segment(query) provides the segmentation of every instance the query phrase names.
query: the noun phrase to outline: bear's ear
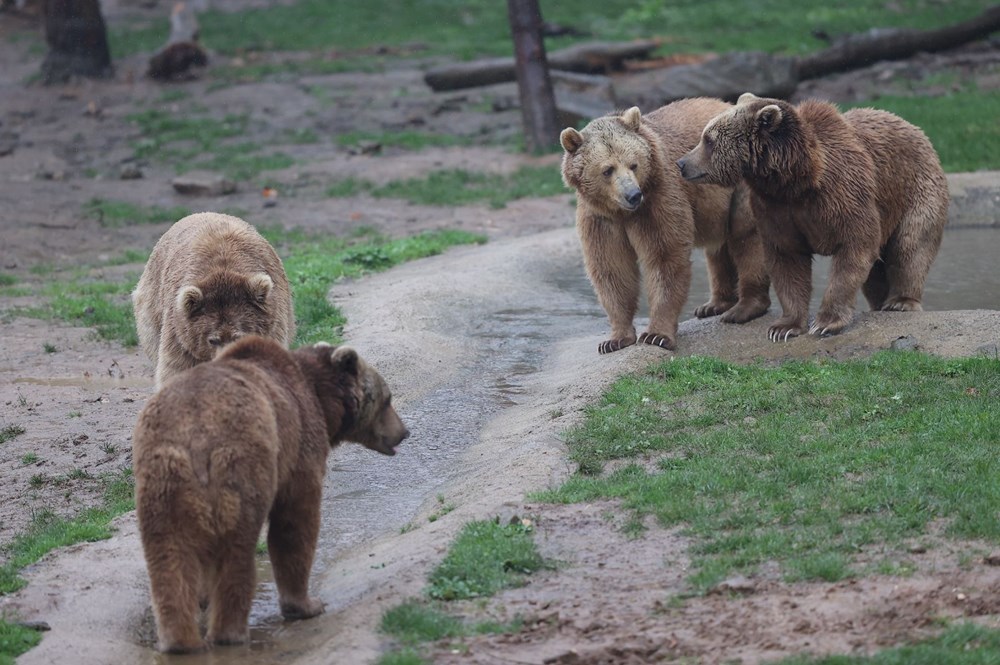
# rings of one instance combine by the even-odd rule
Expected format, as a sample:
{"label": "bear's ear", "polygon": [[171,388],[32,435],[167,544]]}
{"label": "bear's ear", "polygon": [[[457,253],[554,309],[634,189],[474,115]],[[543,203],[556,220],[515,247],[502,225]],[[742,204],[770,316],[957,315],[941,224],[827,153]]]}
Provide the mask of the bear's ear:
{"label": "bear's ear", "polygon": [[737,101],[737,105],[744,105],[755,100],[759,99],[757,96],[749,92],[741,94]]}
{"label": "bear's ear", "polygon": [[770,104],[760,109],[755,115],[757,127],[761,130],[769,132],[772,131],[781,123],[783,116],[781,109],[776,104]]}
{"label": "bear's ear", "polygon": [[565,151],[572,154],[576,152],[581,146],[583,142],[583,137],[581,133],[574,128],[570,127],[563,130],[560,135],[560,142]]}
{"label": "bear's ear", "polygon": [[271,278],[267,273],[262,272],[253,274],[248,280],[248,285],[255,299],[259,303],[265,303],[273,287],[273,282]]}
{"label": "bear's ear", "polygon": [[633,106],[624,113],[621,117],[621,119],[626,128],[632,131],[638,131],[641,123],[641,113],[639,107]]}
{"label": "bear's ear", "polygon": [[203,300],[203,293],[201,289],[193,285],[188,285],[180,288],[177,293],[175,301],[177,309],[182,312],[185,316],[190,317],[201,307]]}
{"label": "bear's ear", "polygon": [[357,353],[353,348],[346,346],[339,346],[330,355],[330,359],[334,369],[343,371],[357,377],[359,364],[359,357]]}

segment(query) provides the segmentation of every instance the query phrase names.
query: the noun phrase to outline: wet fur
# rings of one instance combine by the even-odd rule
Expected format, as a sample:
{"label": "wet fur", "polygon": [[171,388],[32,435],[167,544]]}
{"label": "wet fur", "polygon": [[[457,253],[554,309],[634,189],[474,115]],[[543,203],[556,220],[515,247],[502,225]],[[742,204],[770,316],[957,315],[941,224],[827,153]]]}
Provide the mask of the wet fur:
{"label": "wet fur", "polygon": [[[322,485],[329,449],[342,441],[355,441],[388,455],[409,433],[392,406],[386,382],[349,348],[320,345],[287,351],[270,338],[248,337],[229,346],[218,358],[177,376],[150,399],[140,414],[133,436],[133,464],[136,483],[136,510],[150,580],[160,651],[179,653],[203,650],[210,644],[230,644],[246,642],[248,617],[256,585],[255,546],[265,520],[269,521],[267,541],[282,613],[288,619],[308,618],[323,612],[323,603],[308,595],[308,582],[318,536]],[[203,640],[198,625],[199,603],[207,599],[207,637]]]}
{"label": "wet fur", "polygon": [[217,213],[206,212],[188,216],[174,224],[156,243],[133,295],[133,305],[140,344],[154,364],[157,388],[173,375],[210,359],[225,345],[245,335],[255,334],[270,337],[287,347],[294,337],[295,327],[290,288],[281,261],[268,242],[251,226],[239,218]]}
{"label": "wet fur", "polygon": [[[616,351],[637,342],[633,321],[638,305],[641,279],[645,278],[650,307],[650,326],[637,340],[669,349],[675,348],[678,319],[690,287],[692,247],[703,247],[707,256],[712,300],[696,309],[698,318],[722,314],[722,321],[742,323],[762,315],[770,304],[763,256],[744,186],[696,187],[681,180],[673,163],[696,143],[706,122],[731,105],[716,99],[699,98],[675,102],[643,116],[637,108],[596,119],[581,131],[566,128],[560,138],[565,151],[561,168],[565,184],[578,192],[576,220],[588,275],[611,324],[611,338],[598,345],[601,353]],[[629,197],[634,198],[641,191],[641,201],[631,210]]]}
{"label": "wet fur", "polygon": [[772,340],[783,340],[806,331],[811,290],[811,262],[813,254],[833,256],[829,285],[809,333],[836,334],[851,322],[858,289],[862,290],[872,310],[920,310],[924,282],[941,243],[949,199],[947,183],[934,148],[921,130],[889,112],[871,109],[855,109],[842,114],[830,103],[812,100],[793,106],[781,100],[759,98],[746,93],[735,107],[709,122],[698,145],[678,163],[684,176],[696,182],[729,184],[746,180],[752,191],[752,201],[769,267],[784,312],[767,333]]}

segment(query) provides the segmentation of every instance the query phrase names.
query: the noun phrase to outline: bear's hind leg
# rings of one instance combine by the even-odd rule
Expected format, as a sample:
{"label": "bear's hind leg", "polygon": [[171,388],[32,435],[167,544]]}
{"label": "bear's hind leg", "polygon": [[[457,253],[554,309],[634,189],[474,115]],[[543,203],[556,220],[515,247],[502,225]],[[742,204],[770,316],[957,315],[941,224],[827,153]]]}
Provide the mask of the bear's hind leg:
{"label": "bear's hind leg", "polygon": [[259,530],[249,529],[250,537],[243,533],[239,538],[231,534],[232,538],[218,554],[218,570],[215,576],[215,584],[210,594],[208,641],[218,645],[230,645],[246,643],[248,636],[248,620],[256,585],[255,537]]}
{"label": "bear's hind leg", "polygon": [[737,302],[737,269],[725,243],[714,251],[705,250],[711,293],[710,301],[694,309],[695,318],[705,318],[723,314],[732,308]]}
{"label": "bear's hind leg", "polygon": [[205,650],[208,646],[201,636],[198,624],[200,579],[202,570],[196,554],[192,551],[185,551],[165,538],[159,538],[149,544],[146,550],[154,613],[157,625],[159,650],[166,653],[191,653]]}
{"label": "bear's hind leg", "polygon": [[947,201],[945,200],[936,214],[940,219],[914,219],[918,216],[912,212],[902,221],[888,241],[884,251],[888,284],[888,296],[880,309],[895,311],[920,311],[924,282],[940,247],[947,213]]}
{"label": "bear's hind leg", "polygon": [[889,284],[885,266],[884,257],[880,257],[873,265],[868,277],[862,287],[862,291],[869,305],[871,311],[877,311],[882,309],[887,297],[889,290]]}

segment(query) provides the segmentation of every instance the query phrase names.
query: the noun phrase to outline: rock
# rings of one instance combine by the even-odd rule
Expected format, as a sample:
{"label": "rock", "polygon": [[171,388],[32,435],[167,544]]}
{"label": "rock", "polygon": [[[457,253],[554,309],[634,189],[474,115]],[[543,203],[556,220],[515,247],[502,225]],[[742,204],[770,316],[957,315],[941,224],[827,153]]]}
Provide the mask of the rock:
{"label": "rock", "polygon": [[225,195],[235,192],[237,188],[235,183],[221,175],[207,172],[192,172],[175,178],[172,183],[174,189],[180,194],[194,196],[216,196]]}
{"label": "rock", "polygon": [[979,346],[976,350],[977,355],[983,355],[994,358],[1000,357],[1000,344],[996,343],[990,343]]}
{"label": "rock", "polygon": [[1000,566],[1000,551],[995,551],[983,557],[983,563],[990,566]]}
{"label": "rock", "polygon": [[140,179],[144,177],[142,170],[136,165],[132,164],[128,164],[121,169],[120,175],[120,179],[125,180],[129,180]]}
{"label": "rock", "polygon": [[751,579],[738,575],[726,579],[709,589],[708,594],[713,595],[730,594],[747,595],[756,592],[756,585]]}
{"label": "rock", "polygon": [[926,546],[919,544],[915,544],[908,547],[908,552],[912,554],[923,554],[927,552]]}
{"label": "rock", "polygon": [[914,351],[919,349],[920,347],[916,339],[909,335],[905,335],[899,337],[891,342],[890,349],[896,351]]}

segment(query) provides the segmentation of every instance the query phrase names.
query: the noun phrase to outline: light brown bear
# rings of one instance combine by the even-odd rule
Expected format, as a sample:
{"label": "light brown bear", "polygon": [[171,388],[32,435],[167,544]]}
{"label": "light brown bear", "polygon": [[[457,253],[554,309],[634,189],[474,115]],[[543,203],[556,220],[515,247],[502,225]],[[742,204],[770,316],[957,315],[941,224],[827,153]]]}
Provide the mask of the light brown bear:
{"label": "light brown bear", "polygon": [[670,349],[675,348],[678,318],[690,288],[692,246],[705,248],[711,288],[711,300],[694,311],[699,318],[721,314],[724,322],[743,323],[764,314],[769,306],[769,280],[764,267],[763,255],[745,192],[738,186],[699,188],[682,181],[673,163],[696,143],[706,122],[732,105],[716,99],[696,98],[675,102],[643,116],[637,108],[595,119],[581,131],[568,127],[559,136],[563,147],[562,176],[567,186],[576,190],[578,197],[576,219],[587,273],[611,324],[611,338],[599,343],[599,353],[614,352],[637,342],[633,321],[638,305],[641,274],[645,279],[650,315],[649,327],[637,341]]}
{"label": "light brown bear", "polygon": [[133,306],[140,344],[155,366],[155,379],[157,387],[174,374],[211,359],[225,345],[245,335],[255,334],[270,337],[287,347],[295,336],[295,325],[290,288],[281,261],[269,243],[250,225],[237,217],[213,212],[202,212],[185,217],[170,227],[156,243],[133,294]]}
{"label": "light brown bear", "polygon": [[769,339],[777,342],[806,332],[811,291],[812,255],[833,255],[829,283],[809,333],[821,335],[836,334],[851,322],[858,290],[862,290],[872,310],[920,311],[924,282],[941,243],[949,199],[947,183],[934,147],[920,129],[888,112],[872,109],[854,109],[842,114],[830,103],[812,100],[794,106],[778,99],[763,99],[746,92],[736,106],[706,124],[700,143],[677,163],[684,178],[692,182],[731,185],[745,180],[752,190],[751,200],[771,276],[784,313],[768,330]]}
{"label": "light brown bear", "polygon": [[[388,456],[410,434],[392,406],[390,392],[381,376],[349,348],[319,344],[289,352],[273,340],[251,335],[227,347],[212,361],[177,375],[149,400],[139,416],[132,439],[137,516],[149,575],[160,651],[177,653],[201,650],[209,644],[237,644],[248,639],[248,617],[255,590],[255,546],[265,520],[269,521],[267,542],[282,613],[287,619],[304,619],[324,612],[323,602],[308,595],[308,583],[319,531],[322,486],[329,449],[344,440],[357,442]],[[208,601],[207,637],[203,640],[198,625],[199,604]]]}

